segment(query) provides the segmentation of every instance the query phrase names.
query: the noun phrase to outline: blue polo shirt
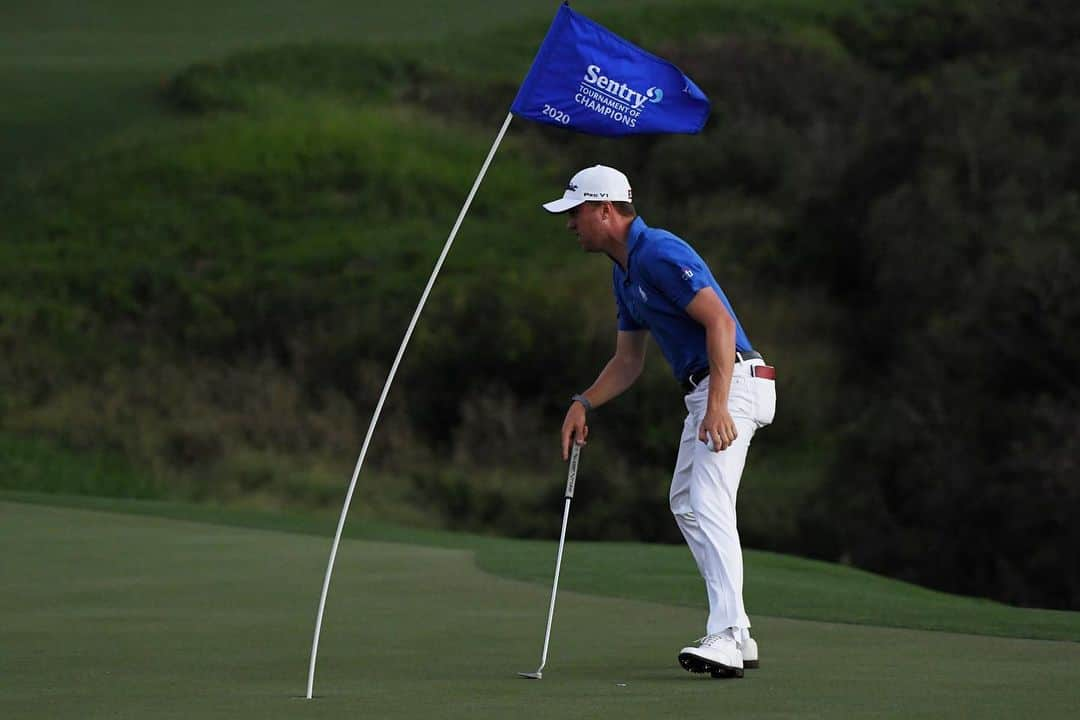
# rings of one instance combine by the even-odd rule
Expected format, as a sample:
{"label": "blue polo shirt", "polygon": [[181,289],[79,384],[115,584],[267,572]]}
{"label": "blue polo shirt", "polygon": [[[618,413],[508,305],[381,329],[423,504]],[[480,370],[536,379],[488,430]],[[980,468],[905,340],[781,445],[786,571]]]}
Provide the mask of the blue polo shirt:
{"label": "blue polo shirt", "polygon": [[613,269],[613,286],[618,315],[618,329],[622,331],[650,330],[678,380],[683,381],[694,372],[708,367],[705,328],[688,315],[685,309],[697,292],[711,286],[736,322],[736,351],[748,351],[753,349],[728,299],[697,252],[681,239],[666,230],[649,227],[638,216],[629,228],[627,271],[615,262]]}

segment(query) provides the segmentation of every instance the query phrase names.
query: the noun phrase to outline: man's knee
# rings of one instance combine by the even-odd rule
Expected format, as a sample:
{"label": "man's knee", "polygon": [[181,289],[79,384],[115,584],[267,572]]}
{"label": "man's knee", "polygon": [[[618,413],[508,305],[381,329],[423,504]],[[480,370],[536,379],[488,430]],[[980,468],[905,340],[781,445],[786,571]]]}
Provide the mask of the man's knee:
{"label": "man's knee", "polygon": [[677,518],[681,515],[692,513],[693,509],[691,503],[690,494],[685,487],[676,489],[673,481],[673,486],[672,490],[669,494],[669,507],[671,512]]}
{"label": "man's knee", "polygon": [[698,523],[696,515],[689,507],[679,508],[672,506],[672,512],[678,525],[682,528],[693,527],[697,527]]}

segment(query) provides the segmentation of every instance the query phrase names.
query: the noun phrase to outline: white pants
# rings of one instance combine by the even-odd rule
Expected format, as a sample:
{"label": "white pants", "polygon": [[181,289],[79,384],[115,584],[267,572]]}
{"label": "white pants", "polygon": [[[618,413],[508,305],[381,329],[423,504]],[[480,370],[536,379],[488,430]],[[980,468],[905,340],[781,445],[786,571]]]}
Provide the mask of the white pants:
{"label": "white pants", "polygon": [[750,442],[755,431],[771,423],[775,414],[776,394],[774,381],[750,376],[750,366],[765,364],[761,360],[749,360],[735,365],[727,407],[737,427],[738,437],[725,451],[714,452],[698,439],[698,432],[706,411],[708,392],[708,378],[684,398],[688,413],[684,425],[670,492],[670,506],[679,527],[688,544],[706,584],[709,606],[706,634],[714,634],[733,627],[735,639],[741,642],[747,637],[750,622],[743,605],[743,561],[736,520],[736,497]]}

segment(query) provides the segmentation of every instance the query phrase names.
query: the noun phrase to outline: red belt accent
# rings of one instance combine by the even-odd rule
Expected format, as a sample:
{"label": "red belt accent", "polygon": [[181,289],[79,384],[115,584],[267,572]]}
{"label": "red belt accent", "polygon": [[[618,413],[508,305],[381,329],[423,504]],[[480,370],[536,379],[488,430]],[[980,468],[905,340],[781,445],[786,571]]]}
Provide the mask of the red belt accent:
{"label": "red belt accent", "polygon": [[750,366],[751,376],[775,381],[776,377],[776,370],[774,366],[762,365]]}

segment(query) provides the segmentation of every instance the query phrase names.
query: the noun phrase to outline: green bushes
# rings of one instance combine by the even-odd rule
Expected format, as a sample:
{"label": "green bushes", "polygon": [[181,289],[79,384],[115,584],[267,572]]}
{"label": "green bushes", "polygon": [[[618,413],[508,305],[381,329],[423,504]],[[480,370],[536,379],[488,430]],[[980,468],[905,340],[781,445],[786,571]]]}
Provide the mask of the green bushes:
{"label": "green bushes", "polygon": [[[893,134],[908,146],[907,157],[889,186],[848,179],[848,196],[861,211],[851,222],[849,240],[858,249],[844,301],[854,324],[847,339],[850,376],[858,403],[826,486],[804,520],[815,550],[829,556],[845,554],[860,565],[952,590],[996,597],[1019,603],[1075,607],[1080,598],[1080,576],[1060,550],[1080,543],[1073,518],[1080,507],[1077,458],[1080,394],[1071,376],[1080,361],[1078,285],[1080,274],[1080,188],[1075,171],[1080,139],[1075,122],[1061,122],[1078,103],[1076,47],[1080,18],[1072,3],[950,7],[930,2],[914,16],[901,15],[844,30],[850,46],[884,71],[883,81],[892,84]],[[913,25],[936,24],[949,33],[937,39],[948,47],[929,55],[924,35],[910,32]]]}
{"label": "green bushes", "polygon": [[196,113],[230,110],[248,110],[264,105],[269,98],[283,98],[319,94],[365,103],[386,103],[401,99],[408,89],[425,81],[432,70],[396,54],[361,46],[308,44],[248,51],[214,64],[199,64],[188,68],[170,81],[165,90],[166,100],[176,108]]}
{"label": "green bushes", "polygon": [[0,435],[0,474],[3,489],[66,494],[95,495],[140,499],[157,499],[168,495],[166,488],[146,473],[137,471],[123,456],[112,452],[97,450],[74,451],[60,443],[43,437],[28,437],[4,433]]}

